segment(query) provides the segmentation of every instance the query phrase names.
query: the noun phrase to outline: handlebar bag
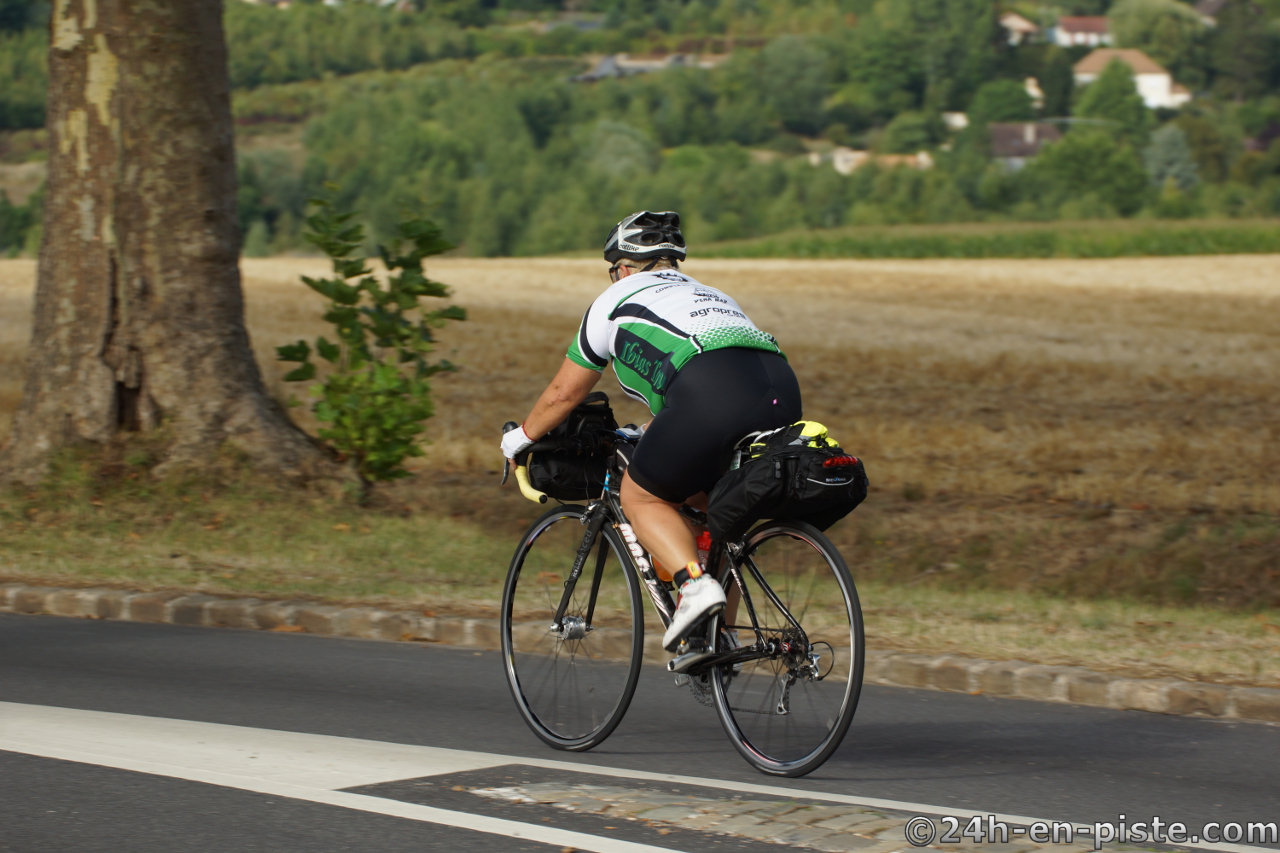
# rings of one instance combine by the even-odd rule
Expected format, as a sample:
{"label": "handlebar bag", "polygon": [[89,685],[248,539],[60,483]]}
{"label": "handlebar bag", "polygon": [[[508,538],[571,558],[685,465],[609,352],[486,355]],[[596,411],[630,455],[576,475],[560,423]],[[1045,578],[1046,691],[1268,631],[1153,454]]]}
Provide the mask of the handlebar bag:
{"label": "handlebar bag", "polygon": [[618,426],[605,392],[593,392],[569,414],[565,420],[531,446],[527,453],[528,474],[532,487],[560,501],[582,501],[598,497],[603,490]]}
{"label": "handlebar bag", "polygon": [[791,426],[758,436],[750,446],[741,465],[725,474],[710,493],[707,513],[709,530],[716,540],[739,538],[761,519],[804,521],[823,531],[850,513],[865,499],[869,483],[863,463],[846,453],[827,436],[825,427],[814,422],[803,421]]}

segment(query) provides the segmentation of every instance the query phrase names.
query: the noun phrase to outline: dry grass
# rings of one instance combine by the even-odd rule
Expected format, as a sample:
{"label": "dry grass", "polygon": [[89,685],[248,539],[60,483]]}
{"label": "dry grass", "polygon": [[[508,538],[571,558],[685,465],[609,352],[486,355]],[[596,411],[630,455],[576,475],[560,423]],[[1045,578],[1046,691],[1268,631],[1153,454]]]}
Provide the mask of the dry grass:
{"label": "dry grass", "polygon": [[[257,481],[233,464],[208,472],[198,482],[153,484],[120,460],[97,458],[61,465],[52,483],[40,493],[0,498],[0,579],[47,585],[194,590],[215,594],[306,599],[496,617],[500,586],[514,542],[539,510],[481,473],[429,472],[379,493],[373,507],[362,510],[318,499],[310,503]],[[1031,591],[905,584],[879,578],[874,563],[895,558],[894,541],[841,543],[858,579],[871,647],[1088,666],[1138,677],[1164,677],[1280,687],[1280,617],[1129,601],[1069,599]],[[903,519],[900,500],[877,495],[861,521],[874,526],[886,519]],[[960,507],[913,518],[916,527],[946,524],[951,528],[978,523]]]}
{"label": "dry grass", "polygon": [[[1280,618],[1249,609],[1280,606],[1280,388],[1280,257],[1232,256],[1180,259],[917,261],[700,261],[688,272],[735,295],[755,321],[779,337],[801,377],[808,417],[825,421],[844,445],[865,458],[876,489],[864,508],[832,531],[863,585],[874,645],[1093,665],[1125,671],[1280,684]],[[390,568],[413,550],[393,547],[369,575],[353,555],[318,576],[304,558],[248,542],[205,543],[208,561],[258,566],[225,580],[202,574],[204,589],[271,589],[353,600],[456,600],[459,606],[482,609],[518,529],[537,509],[490,487],[498,425],[523,414],[558,364],[584,307],[605,284],[597,261],[443,259],[430,272],[453,286],[472,319],[443,331],[440,352],[462,365],[462,372],[436,379],[438,407],[420,477],[389,492],[387,499],[416,513],[402,534],[426,542],[416,570]],[[318,300],[296,277],[325,271],[321,260],[281,258],[244,261],[251,335],[274,394],[287,398],[273,346],[326,331],[317,318]],[[0,261],[0,435],[17,400],[34,267],[30,261]],[[84,577],[74,560],[18,558],[3,573],[10,575]],[[191,586],[192,579],[132,563],[117,566],[120,583]],[[485,583],[478,589],[425,582],[452,576],[441,561],[447,553]],[[1246,608],[1245,614],[1098,600],[1098,596],[1134,601],[1222,603]],[[605,380],[622,418],[640,420],[645,414]],[[320,509],[306,535],[322,538],[332,527]],[[14,553],[38,550],[33,527]]]}
{"label": "dry grass", "polygon": [[[809,416],[828,422],[847,445],[871,459],[876,481],[889,489],[919,483],[930,493],[1017,494],[1032,486],[1074,500],[1181,510],[1199,507],[1280,513],[1280,459],[1274,449],[1280,423],[1280,277],[1275,256],[1067,261],[708,261],[689,266],[691,273],[734,294],[756,320],[779,337],[800,373]],[[599,265],[591,261],[455,260],[439,261],[432,272],[455,286],[457,301],[473,311],[473,322],[450,329],[443,337],[465,372],[439,381],[441,413],[433,423],[432,464],[466,468],[488,464],[493,425],[521,413],[558,362],[583,306],[600,290]],[[297,277],[300,268],[321,268],[319,261],[273,259],[245,262],[251,328],[261,353],[297,334],[321,331]]]}
{"label": "dry grass", "polygon": [[[809,417],[826,421],[846,445],[868,458],[876,484],[895,491],[909,485],[928,494],[1017,495],[1032,491],[1097,504],[1280,513],[1280,393],[1280,259],[1270,255],[1204,258],[1083,261],[705,261],[689,265],[692,274],[732,292],[758,323],[779,337],[800,374]],[[559,361],[583,306],[601,289],[600,265],[592,261],[448,259],[434,264],[433,274],[455,285],[456,301],[472,310],[472,321],[444,331],[442,350],[464,367],[461,373],[438,380],[439,414],[431,423],[432,449],[425,464],[460,469],[493,466],[492,437],[498,424],[525,411]],[[245,260],[251,338],[275,394],[285,399],[273,346],[325,331],[316,314],[317,300],[296,279],[300,272],[323,272],[319,259]],[[27,337],[33,261],[0,262],[0,418],[7,419],[17,397],[21,352]],[[643,418],[640,408],[621,404],[627,418]]]}

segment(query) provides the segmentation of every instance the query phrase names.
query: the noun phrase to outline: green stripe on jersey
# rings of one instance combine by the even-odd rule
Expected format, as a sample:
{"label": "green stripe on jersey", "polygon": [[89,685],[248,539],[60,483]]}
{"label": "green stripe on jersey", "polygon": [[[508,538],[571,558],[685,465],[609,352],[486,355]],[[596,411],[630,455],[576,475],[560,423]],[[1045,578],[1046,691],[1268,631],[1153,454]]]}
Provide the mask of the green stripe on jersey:
{"label": "green stripe on jersey", "polygon": [[620,323],[615,344],[614,370],[622,386],[645,401],[654,415],[665,407],[665,392],[678,371],[700,352],[733,347],[756,349],[782,354],[772,336],[757,329],[746,327],[727,327],[700,332],[696,337],[684,338],[652,325],[640,322]]}

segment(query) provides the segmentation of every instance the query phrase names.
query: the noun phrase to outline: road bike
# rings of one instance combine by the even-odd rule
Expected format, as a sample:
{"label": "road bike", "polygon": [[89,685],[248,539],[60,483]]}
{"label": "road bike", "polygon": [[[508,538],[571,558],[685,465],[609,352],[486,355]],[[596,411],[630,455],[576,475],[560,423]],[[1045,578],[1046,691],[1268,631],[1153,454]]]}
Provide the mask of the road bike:
{"label": "road bike", "polygon": [[[856,711],[863,676],[864,640],[862,616],[855,585],[843,557],[825,535],[807,523],[768,520],[734,541],[712,542],[707,561],[708,570],[725,587],[728,605],[687,639],[666,668],[704,704],[713,706],[730,741],[745,760],[765,774],[798,777],[815,770],[838,749]],[[564,503],[532,522],[515,551],[504,586],[501,614],[501,646],[507,679],[518,710],[535,735],[554,748],[584,752],[604,742],[622,721],[636,689],[645,655],[645,625],[642,585],[664,632],[675,610],[674,585],[659,578],[621,509],[619,489],[633,440],[620,431],[600,495],[583,505]],[[516,465],[515,474],[523,496],[544,504],[548,497],[530,485],[526,466]],[[686,505],[680,511],[695,524],[705,526],[706,515]]]}

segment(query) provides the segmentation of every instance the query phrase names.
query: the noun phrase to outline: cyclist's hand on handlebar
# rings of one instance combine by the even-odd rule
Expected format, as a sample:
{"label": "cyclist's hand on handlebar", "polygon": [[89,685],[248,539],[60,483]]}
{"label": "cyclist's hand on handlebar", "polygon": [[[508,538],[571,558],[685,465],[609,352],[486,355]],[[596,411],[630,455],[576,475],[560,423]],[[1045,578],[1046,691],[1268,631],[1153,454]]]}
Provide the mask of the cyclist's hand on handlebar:
{"label": "cyclist's hand on handlebar", "polygon": [[505,430],[501,444],[501,450],[505,458],[512,459],[533,444],[533,440],[529,438],[522,425],[513,425],[513,429]]}

